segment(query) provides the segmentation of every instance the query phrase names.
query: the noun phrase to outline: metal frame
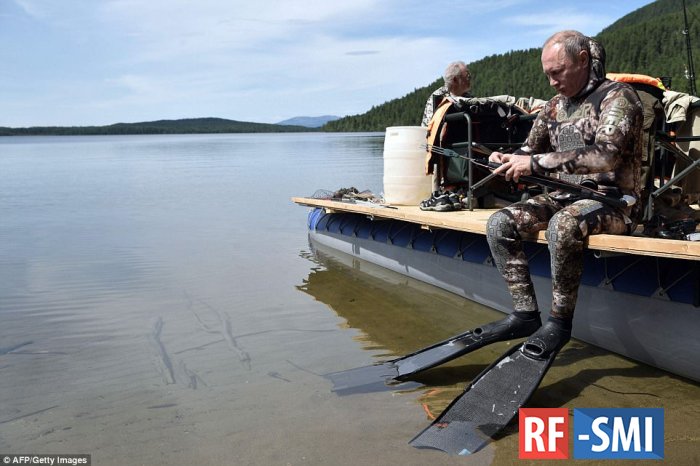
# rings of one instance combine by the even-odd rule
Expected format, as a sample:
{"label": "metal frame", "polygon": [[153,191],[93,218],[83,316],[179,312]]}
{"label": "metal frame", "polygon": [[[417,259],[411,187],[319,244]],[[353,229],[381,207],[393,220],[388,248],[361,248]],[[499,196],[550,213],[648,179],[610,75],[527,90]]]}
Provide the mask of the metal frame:
{"label": "metal frame", "polygon": [[[650,192],[646,202],[646,206],[643,221],[649,220],[653,215],[653,202],[676,183],[688,176],[696,169],[700,169],[700,157],[695,161],[671,143],[676,142],[685,142],[700,141],[700,136],[684,137],[672,137],[663,131],[656,131],[656,146],[662,150],[662,160],[665,156],[665,152],[672,153],[676,158],[681,158],[691,164],[666,182],[664,172],[660,177],[660,187]],[[467,206],[470,211],[474,211],[474,192],[479,188],[496,176],[492,174],[476,183],[473,182],[473,161],[473,140],[472,119],[468,111],[462,112],[467,125],[467,142],[453,143],[452,148],[467,148],[466,156],[469,160],[468,164],[467,191]],[[653,187],[654,167],[652,164],[650,174]],[[524,115],[519,118],[529,118],[534,119],[536,115]],[[508,142],[500,145],[513,144]]]}

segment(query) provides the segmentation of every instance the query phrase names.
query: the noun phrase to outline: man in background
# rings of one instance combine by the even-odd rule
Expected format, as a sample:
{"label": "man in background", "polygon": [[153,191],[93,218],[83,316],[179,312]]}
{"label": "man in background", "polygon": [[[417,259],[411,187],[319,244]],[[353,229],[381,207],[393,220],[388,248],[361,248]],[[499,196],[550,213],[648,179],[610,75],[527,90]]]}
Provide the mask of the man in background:
{"label": "man in background", "polygon": [[435,108],[443,98],[472,97],[469,93],[471,89],[471,75],[467,66],[463,61],[456,61],[449,64],[446,68],[443,75],[444,85],[437,89],[428,97],[424,111],[421,126],[427,127],[432,117]]}

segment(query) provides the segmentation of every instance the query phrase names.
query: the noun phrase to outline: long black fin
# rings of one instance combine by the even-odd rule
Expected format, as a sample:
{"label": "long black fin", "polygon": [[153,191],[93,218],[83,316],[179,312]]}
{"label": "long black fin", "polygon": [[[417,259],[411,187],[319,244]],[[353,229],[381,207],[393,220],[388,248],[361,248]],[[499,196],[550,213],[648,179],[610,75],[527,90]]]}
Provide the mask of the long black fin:
{"label": "long black fin", "polygon": [[524,343],[512,348],[474,379],[464,392],[451,403],[432,424],[421,432],[409,442],[413,447],[436,449],[455,455],[468,455],[480,450],[516,416],[519,410],[530,398],[541,382],[556,356],[557,352],[553,352],[545,359],[536,359],[521,352]]}
{"label": "long black fin", "polygon": [[351,394],[378,391],[385,389],[391,389],[410,376],[449,361],[483,346],[487,343],[482,339],[476,338],[471,330],[405,356],[383,363],[355,368],[348,370],[331,373],[324,376],[333,383],[333,391],[339,394]]}
{"label": "long black fin", "polygon": [[375,365],[366,366],[328,374],[323,377],[330,379],[334,386],[332,390],[339,394],[361,393],[386,389],[393,389],[398,384],[416,374],[454,359],[494,342],[529,336],[541,326],[539,315],[529,320],[510,314],[504,318],[481,326],[394,360]]}

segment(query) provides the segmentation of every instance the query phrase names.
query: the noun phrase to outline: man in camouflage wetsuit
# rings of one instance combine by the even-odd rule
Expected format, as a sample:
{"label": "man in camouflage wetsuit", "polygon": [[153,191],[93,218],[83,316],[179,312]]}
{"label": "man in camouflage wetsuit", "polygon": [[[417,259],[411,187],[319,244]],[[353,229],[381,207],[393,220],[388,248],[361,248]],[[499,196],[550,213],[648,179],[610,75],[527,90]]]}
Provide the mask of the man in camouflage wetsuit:
{"label": "man in camouflage wetsuit", "polygon": [[[538,115],[525,145],[513,154],[493,153],[489,160],[503,164],[496,171],[517,182],[520,176],[532,174],[557,174],[569,181],[593,180],[601,191],[619,197],[626,195],[639,199],[641,153],[642,105],[635,91],[627,84],[606,80],[604,68],[605,52],[600,44],[576,31],[561,31],[545,41],[541,57],[544,72],[558,94],[548,102]],[[521,236],[545,230],[551,257],[552,293],[552,308],[548,321],[528,339],[526,346],[544,356],[558,350],[569,341],[574,310],[583,267],[584,239],[591,234],[628,234],[633,228],[638,206],[617,209],[595,200],[579,199],[560,190],[511,205],[493,214],[488,221],[487,237],[496,266],[504,278],[513,299],[514,311],[509,322],[514,326],[540,323],[538,306],[526,256],[523,251]]]}

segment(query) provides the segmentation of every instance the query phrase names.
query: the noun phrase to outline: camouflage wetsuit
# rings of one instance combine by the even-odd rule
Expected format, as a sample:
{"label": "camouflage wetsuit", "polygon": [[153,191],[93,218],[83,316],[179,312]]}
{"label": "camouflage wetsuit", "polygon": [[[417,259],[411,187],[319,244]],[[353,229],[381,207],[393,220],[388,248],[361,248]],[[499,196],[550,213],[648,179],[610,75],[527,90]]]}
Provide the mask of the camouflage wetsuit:
{"label": "camouflage wetsuit", "polygon": [[[576,96],[570,99],[558,94],[539,113],[525,145],[516,153],[532,155],[531,169],[536,174],[557,173],[595,180],[601,191],[611,191],[639,198],[640,188],[642,105],[635,91],[627,84],[610,81],[604,78],[604,53],[598,44],[592,43],[590,78],[585,88]],[[493,214],[488,221],[487,238],[497,267],[505,279],[513,299],[514,311],[537,311],[538,307],[526,257],[521,246],[521,235],[546,230],[551,258],[553,296],[551,316],[564,319],[572,319],[583,268],[583,249],[585,237],[592,234],[627,234],[634,227],[631,218],[636,218],[638,206],[628,207],[624,211],[589,199],[576,200],[567,194],[556,191],[516,203]]]}

